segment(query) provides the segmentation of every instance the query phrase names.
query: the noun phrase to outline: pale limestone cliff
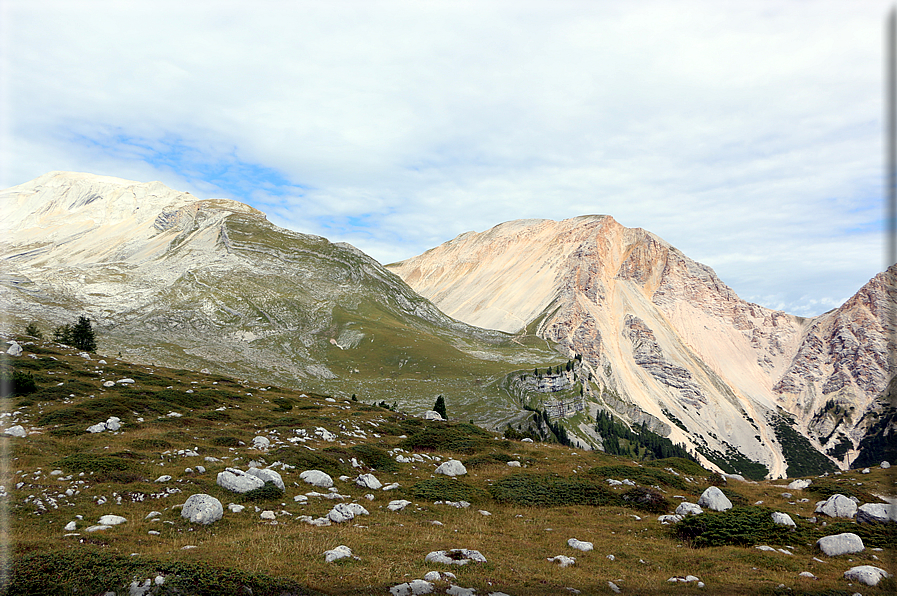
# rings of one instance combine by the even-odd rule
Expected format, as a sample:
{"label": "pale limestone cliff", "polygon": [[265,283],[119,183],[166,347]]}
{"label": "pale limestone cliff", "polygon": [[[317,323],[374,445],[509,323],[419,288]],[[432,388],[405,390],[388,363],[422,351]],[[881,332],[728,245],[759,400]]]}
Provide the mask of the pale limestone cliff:
{"label": "pale limestone cliff", "polygon": [[[668,423],[673,441],[725,453],[730,447],[768,466],[771,476],[782,476],[788,464],[769,421],[780,405],[795,416],[799,428],[820,450],[832,438],[835,425],[856,443],[862,438],[847,419],[812,426],[813,418],[830,398],[839,400],[857,413],[852,420],[858,420],[872,400],[884,389],[895,368],[887,363],[886,319],[894,303],[894,272],[880,275],[837,311],[808,320],[743,301],[707,267],[690,259],[646,230],[625,228],[608,216],[586,216],[562,221],[524,220],[502,224],[482,233],[468,232],[419,256],[387,267],[448,314],[471,324],[513,332],[528,329],[582,356],[602,386],[595,394],[635,404],[642,413]],[[599,398],[599,407],[609,406],[608,400]]]}

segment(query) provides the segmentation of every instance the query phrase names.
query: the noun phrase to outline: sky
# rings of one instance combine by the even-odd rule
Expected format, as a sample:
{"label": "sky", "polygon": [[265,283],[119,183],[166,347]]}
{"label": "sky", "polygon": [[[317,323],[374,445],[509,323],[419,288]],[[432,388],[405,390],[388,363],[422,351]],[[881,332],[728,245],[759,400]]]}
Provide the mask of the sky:
{"label": "sky", "polygon": [[81,171],[167,185],[203,198],[228,197],[261,209],[276,225],[353,244],[384,264],[411,257],[463,233],[522,218],[562,219],[588,214],[609,214],[624,226],[645,228],[709,267],[744,299],[798,315],[813,316],[837,307],[884,267],[883,25],[891,3],[877,0],[625,1],[321,1],[243,2],[192,0],[141,2],[0,0],[0,189],[20,184],[53,170]]}

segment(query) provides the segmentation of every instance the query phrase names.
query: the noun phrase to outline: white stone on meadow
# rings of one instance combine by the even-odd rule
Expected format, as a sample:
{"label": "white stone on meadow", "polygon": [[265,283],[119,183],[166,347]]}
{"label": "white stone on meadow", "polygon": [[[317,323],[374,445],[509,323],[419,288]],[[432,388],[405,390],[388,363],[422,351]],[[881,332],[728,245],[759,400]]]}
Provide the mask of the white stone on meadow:
{"label": "white stone on meadow", "polygon": [[814,512],[823,514],[831,517],[848,518],[853,518],[857,510],[857,503],[845,495],[839,494],[834,494],[824,501],[818,502]]}
{"label": "white stone on meadow", "polygon": [[241,512],[246,508],[244,507],[246,506],[233,503],[229,503],[228,505],[228,509],[233,513],[237,513]]}
{"label": "white stone on meadow", "polygon": [[429,420],[440,421],[444,421],[444,419],[437,411],[429,410],[431,411],[426,411],[424,415],[424,419]]}
{"label": "white stone on meadow", "polygon": [[217,475],[216,483],[222,487],[233,492],[241,493],[245,493],[264,486],[264,482],[260,478],[246,473],[236,468],[227,468],[222,472]]}
{"label": "white stone on meadow", "polygon": [[9,349],[5,352],[9,355],[15,357],[21,356],[23,350],[21,346],[17,342],[13,341],[14,342],[10,342]]}
{"label": "white stone on meadow", "polygon": [[207,494],[194,494],[188,498],[181,509],[181,517],[187,519],[191,522],[206,525],[213,523],[219,520],[223,517],[223,508],[221,502],[216,498]]}
{"label": "white stone on meadow", "polygon": [[687,515],[698,515],[703,513],[702,509],[699,505],[692,503],[687,502],[683,502],[678,505],[675,511],[675,514],[684,516]]}
{"label": "white stone on meadow", "polygon": [[7,435],[21,438],[27,436],[27,432],[22,425],[16,425],[6,429],[3,433]]}
{"label": "white stone on meadow", "polygon": [[569,557],[562,555],[558,555],[554,557],[547,558],[548,561],[558,563],[560,567],[564,568],[575,564],[576,560],[575,557]]}
{"label": "white stone on meadow", "polygon": [[887,461],[882,461],[880,465],[880,468],[883,469],[887,469],[891,467],[890,463]]}
{"label": "white stone on meadow", "polygon": [[897,505],[893,504],[875,503],[868,503],[859,507],[856,514],[856,523],[880,523],[897,522]]}
{"label": "white stone on meadow", "polygon": [[857,534],[851,533],[840,534],[822,537],[816,543],[822,552],[828,556],[836,556],[861,552],[865,549],[861,538]]}
{"label": "white stone on meadow", "polygon": [[435,471],[435,473],[453,477],[467,474],[467,470],[461,462],[453,459],[450,459],[440,464]]}
{"label": "white stone on meadow", "polygon": [[108,418],[105,424],[107,430],[112,431],[118,431],[121,427],[121,420],[117,417],[112,417]]}
{"label": "white stone on meadow", "polygon": [[454,565],[464,565],[471,562],[478,563],[487,563],[486,559],[479,551],[470,549],[451,549],[449,550],[435,551],[428,553],[425,559],[427,562]]}
{"label": "white stone on meadow", "polygon": [[415,596],[423,594],[429,594],[433,592],[434,588],[433,584],[424,580],[416,579],[409,582],[403,583],[390,588],[390,593],[393,596]]}
{"label": "white stone on meadow", "polygon": [[407,505],[411,504],[411,501],[405,500],[393,500],[388,504],[387,509],[390,511],[400,511],[404,509]]}
{"label": "white stone on meadow", "polygon": [[864,565],[850,568],[844,573],[844,577],[849,580],[858,582],[870,586],[876,586],[884,578],[889,578],[893,576],[882,568],[869,565]]}
{"label": "white stone on meadow", "polygon": [[112,526],[122,524],[127,522],[127,519],[125,517],[112,514],[108,514],[100,517],[97,524]]}
{"label": "white stone on meadow", "polygon": [[111,387],[115,386],[115,382],[110,380],[108,380],[103,383],[103,386],[108,388]]}
{"label": "white stone on meadow", "polygon": [[593,548],[593,543],[579,540],[574,538],[570,538],[567,542],[568,545],[573,548],[585,552],[592,551],[594,547]]}
{"label": "white stone on meadow", "polygon": [[107,429],[105,421],[91,426],[89,426],[86,430],[91,433],[98,433],[103,432]]}
{"label": "white stone on meadow", "polygon": [[246,473],[260,479],[264,482],[272,482],[281,490],[285,490],[285,486],[281,476],[278,472],[269,468],[253,468],[251,467],[247,469]]}
{"label": "white stone on meadow", "polygon": [[683,519],[683,515],[662,515],[658,517],[658,521],[664,524],[677,523]]}
{"label": "white stone on meadow", "polygon": [[64,528],[64,530],[68,532],[72,532],[76,530],[77,528],[77,523],[74,521],[70,521]]}
{"label": "white stone on meadow", "polygon": [[325,558],[325,562],[328,563],[345,558],[353,557],[351,549],[347,546],[341,545],[324,552]]}
{"label": "white stone on meadow", "polygon": [[699,499],[697,504],[702,507],[715,511],[724,511],[732,508],[732,503],[718,487],[714,486],[711,486],[704,491]]}
{"label": "white stone on meadow", "polygon": [[452,585],[446,590],[446,594],[450,596],[475,596],[476,590],[473,588],[464,588],[456,585]]}
{"label": "white stone on meadow", "polygon": [[796,525],[792,518],[788,514],[780,512],[775,512],[771,514],[771,516],[773,522],[778,525],[791,526],[796,526]]}
{"label": "white stone on meadow", "polygon": [[517,460],[512,460],[507,462],[507,466],[512,467],[517,467],[517,468],[521,467],[521,462]]}
{"label": "white stone on meadow", "polygon": [[263,436],[255,436],[251,442],[251,446],[259,450],[267,450],[270,445],[270,440]]}
{"label": "white stone on meadow", "polygon": [[306,470],[300,474],[300,479],[309,484],[322,488],[329,488],[333,486],[333,480],[331,476],[319,470]]}
{"label": "white stone on meadow", "polygon": [[274,520],[276,517],[275,512],[272,510],[265,510],[260,513],[260,518],[266,520]]}
{"label": "white stone on meadow", "polygon": [[158,483],[162,483],[170,481],[173,477],[169,475],[161,475],[161,476],[157,478],[154,482]]}
{"label": "white stone on meadow", "polygon": [[89,527],[85,529],[86,532],[90,532],[103,531],[111,528],[113,526],[104,524],[100,524],[98,525],[94,525]]}
{"label": "white stone on meadow", "polygon": [[808,487],[813,481],[809,479],[796,479],[787,485],[788,490],[802,490]]}
{"label": "white stone on meadow", "polygon": [[381,482],[372,474],[367,473],[359,475],[355,480],[355,483],[359,486],[369,489],[374,490],[378,490],[383,486]]}

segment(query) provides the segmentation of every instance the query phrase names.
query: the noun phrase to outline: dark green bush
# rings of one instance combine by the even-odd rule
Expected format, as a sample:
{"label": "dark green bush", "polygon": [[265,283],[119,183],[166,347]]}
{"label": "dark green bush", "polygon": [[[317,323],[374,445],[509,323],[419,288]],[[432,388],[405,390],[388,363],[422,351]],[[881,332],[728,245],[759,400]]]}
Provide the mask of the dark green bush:
{"label": "dark green bush", "polygon": [[663,514],[673,509],[671,503],[660,493],[653,489],[642,487],[635,487],[619,495],[628,506],[639,510],[657,514]]}
{"label": "dark green bush", "polygon": [[279,488],[274,482],[266,481],[263,486],[249,491],[242,494],[241,501],[246,502],[254,502],[280,500],[283,498],[284,491]]}
{"label": "dark green bush", "polygon": [[446,477],[438,477],[421,481],[410,487],[409,491],[416,499],[428,501],[466,501],[472,503],[484,502],[490,495],[484,490],[469,485],[460,480]]}
{"label": "dark green bush", "polygon": [[206,420],[215,421],[227,421],[233,419],[229,413],[222,411],[212,410],[210,411],[199,414],[199,418]]}
{"label": "dark green bush", "polygon": [[215,437],[211,441],[213,445],[217,446],[226,447],[239,447],[243,442],[235,436],[227,435],[220,435]]}
{"label": "dark green bush", "polygon": [[32,373],[27,373],[15,368],[10,375],[4,373],[0,378],[0,388],[3,392],[2,397],[17,396],[23,396],[34,393],[38,390]]}
{"label": "dark green bush", "polygon": [[136,449],[149,449],[147,450],[166,449],[171,448],[172,444],[164,439],[152,437],[153,438],[146,438],[133,440],[130,444]]}
{"label": "dark green bush", "polygon": [[620,496],[601,484],[582,478],[564,478],[554,475],[541,475],[523,473],[506,476],[495,483],[488,489],[494,499],[501,503],[505,503],[524,506],[539,506],[543,507],[572,505],[617,506],[625,504]]}
{"label": "dark green bush", "polygon": [[67,472],[76,473],[84,472],[88,473],[93,472],[96,480],[100,482],[131,483],[146,480],[141,467],[128,459],[109,455],[100,455],[88,453],[77,453],[57,461],[54,465]]}
{"label": "dark green bush", "polygon": [[346,463],[340,462],[338,457],[324,452],[312,452],[304,448],[283,446],[273,451],[269,452],[274,459],[296,467],[302,471],[316,469],[324,472],[332,476],[337,476],[352,473],[352,468]]}
{"label": "dark green bush", "polygon": [[[773,523],[771,515],[774,510],[764,507],[749,507],[737,506],[722,512],[707,511],[703,514],[687,517],[673,526],[671,530],[677,538],[688,541],[695,547],[721,546],[725,545],[752,546],[763,543],[781,545],[796,542],[795,530]],[[803,526],[805,522],[798,522]]]}
{"label": "dark green bush", "polygon": [[166,592],[200,596],[231,596],[239,594],[252,594],[256,596],[282,596],[286,594],[298,596],[317,596],[321,593],[307,589],[292,580],[214,566],[203,562],[191,563],[172,561],[162,561],[114,554],[91,548],[77,547],[69,550],[50,552],[34,552],[17,556],[12,560],[7,596],[23,596],[75,594],[101,594],[111,591],[124,595],[134,578],[151,578],[159,574],[166,575]]}
{"label": "dark green bush", "polygon": [[454,425],[443,423],[429,424],[417,429],[399,444],[402,448],[417,451],[446,451],[467,454],[472,454],[496,447],[508,449],[511,444],[507,441],[498,442],[494,440],[492,434],[476,426],[465,423]]}
{"label": "dark green bush", "polygon": [[482,466],[499,463],[500,464],[505,464],[515,458],[505,453],[490,453],[486,454],[478,454],[461,461],[466,468],[476,468]]}

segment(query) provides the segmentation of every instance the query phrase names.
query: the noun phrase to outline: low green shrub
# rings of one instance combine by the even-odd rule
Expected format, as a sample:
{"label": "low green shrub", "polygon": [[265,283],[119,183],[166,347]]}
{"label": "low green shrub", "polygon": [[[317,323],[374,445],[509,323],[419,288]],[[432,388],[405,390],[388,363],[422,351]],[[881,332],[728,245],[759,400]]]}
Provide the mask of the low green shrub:
{"label": "low green shrub", "polygon": [[240,499],[243,502],[253,502],[281,500],[283,497],[284,491],[277,486],[274,482],[266,481],[263,486],[243,493]]}
{"label": "low green shrub", "polygon": [[94,478],[100,482],[128,483],[144,481],[145,477],[142,467],[125,458],[109,455],[100,455],[88,453],[77,453],[56,461],[54,465],[65,471],[72,473],[94,473]]}
{"label": "low green shrub", "polygon": [[170,442],[160,438],[153,437],[149,438],[137,439],[130,442],[131,446],[136,449],[156,450],[159,449],[168,449],[173,446]]}
{"label": "low green shrub", "polygon": [[24,372],[16,368],[12,373],[7,375],[5,370],[0,376],[0,391],[4,392],[0,396],[0,397],[19,396],[23,396],[34,393],[39,389],[31,372]]}
{"label": "low green shrub", "polygon": [[243,442],[235,436],[229,435],[220,435],[214,437],[211,442],[214,446],[229,447],[239,447]]}
{"label": "low green shrub", "polygon": [[473,456],[462,460],[462,463],[465,467],[470,469],[492,464],[505,464],[515,458],[505,453],[493,453],[479,454]]}
{"label": "low green shrub", "polygon": [[710,476],[712,472],[704,468],[697,463],[688,459],[677,457],[673,457],[643,462],[646,466],[664,469],[671,468],[683,474],[691,476]]}
{"label": "low green shrub", "polygon": [[620,496],[627,506],[643,511],[656,514],[663,514],[673,509],[671,503],[660,493],[653,489],[642,487],[635,487],[623,493]]}
{"label": "low green shrub", "polygon": [[[720,512],[707,511],[703,514],[687,517],[673,526],[671,532],[679,539],[688,541],[695,547],[721,546],[725,545],[752,546],[759,544],[787,544],[795,542],[798,537],[795,530],[774,523],[771,516],[774,510],[764,507],[750,507],[736,506],[731,509]],[[807,524],[801,521],[801,527]]]}
{"label": "low green shrub", "polygon": [[160,573],[166,577],[165,592],[213,596],[221,596],[237,594],[252,594],[256,596],[280,596],[287,594],[298,596],[317,596],[321,594],[291,580],[215,566],[202,562],[163,561],[114,554],[94,548],[77,547],[72,549],[49,552],[34,552],[17,556],[12,561],[7,596],[32,596],[40,594],[102,594],[111,591],[121,594],[126,594],[134,578],[152,578]]}
{"label": "low green shrub", "polygon": [[338,457],[324,452],[313,452],[299,447],[284,446],[268,453],[276,460],[283,462],[295,467],[302,471],[316,469],[324,472],[332,476],[338,476],[352,473],[352,468],[346,463],[340,462]]}
{"label": "low green shrub", "polygon": [[228,421],[232,419],[231,415],[229,413],[222,411],[212,410],[207,412],[201,413],[198,417],[205,420],[214,421]]}
{"label": "low green shrub", "polygon": [[472,503],[482,502],[488,499],[489,495],[485,490],[471,486],[458,479],[443,477],[439,477],[421,481],[411,486],[409,491],[416,499],[428,501],[466,501]]}
{"label": "low green shrub", "polygon": [[839,482],[834,480],[814,478],[811,484],[803,490],[806,492],[817,496],[819,500],[824,500],[835,494],[841,494],[848,497],[855,497],[864,503],[880,503],[884,501],[859,487],[854,486],[845,480]]}
{"label": "low green shrub", "polygon": [[564,478],[554,475],[521,473],[507,476],[499,480],[489,487],[490,494],[497,502],[525,506],[538,506],[542,507],[576,505],[607,506],[619,506],[625,504],[620,496],[601,484],[584,478]]}
{"label": "low green shrub", "polygon": [[496,442],[492,434],[476,426],[465,423],[458,424],[434,423],[418,428],[399,444],[402,448],[417,451],[446,451],[465,454],[472,454],[496,447],[508,449],[510,445],[509,441]]}

